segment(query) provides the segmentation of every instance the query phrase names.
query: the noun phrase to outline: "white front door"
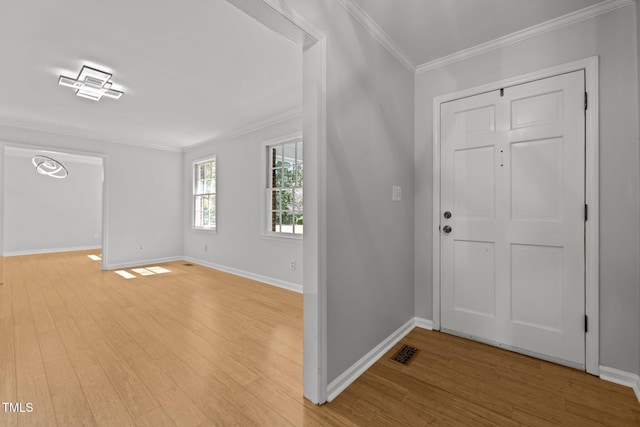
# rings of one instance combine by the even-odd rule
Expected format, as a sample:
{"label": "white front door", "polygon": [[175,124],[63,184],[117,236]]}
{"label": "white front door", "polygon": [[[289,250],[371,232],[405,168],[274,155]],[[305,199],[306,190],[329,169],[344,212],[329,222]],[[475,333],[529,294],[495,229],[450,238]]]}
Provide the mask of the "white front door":
{"label": "white front door", "polygon": [[441,326],[444,330],[583,369],[585,362],[585,289],[584,247],[585,203],[585,158],[584,71],[569,73],[445,103],[441,107]]}

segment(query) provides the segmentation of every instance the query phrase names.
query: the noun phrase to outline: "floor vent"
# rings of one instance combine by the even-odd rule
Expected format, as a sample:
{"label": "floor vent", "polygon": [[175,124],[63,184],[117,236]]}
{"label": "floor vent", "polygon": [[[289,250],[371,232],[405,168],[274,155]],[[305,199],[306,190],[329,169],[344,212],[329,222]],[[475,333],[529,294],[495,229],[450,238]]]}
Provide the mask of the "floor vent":
{"label": "floor vent", "polygon": [[412,359],[419,351],[414,347],[408,345],[404,345],[394,356],[390,358],[391,361],[403,365],[408,366],[412,360]]}
{"label": "floor vent", "polygon": [[190,263],[186,263],[182,265],[189,267],[191,267],[195,265],[191,263]]}

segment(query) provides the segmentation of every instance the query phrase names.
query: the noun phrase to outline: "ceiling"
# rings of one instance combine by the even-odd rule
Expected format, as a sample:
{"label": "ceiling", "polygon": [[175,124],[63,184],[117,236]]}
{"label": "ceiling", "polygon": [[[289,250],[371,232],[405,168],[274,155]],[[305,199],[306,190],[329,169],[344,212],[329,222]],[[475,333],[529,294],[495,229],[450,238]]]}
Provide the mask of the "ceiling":
{"label": "ceiling", "polygon": [[[113,0],[107,3],[82,0],[3,0],[0,5],[0,123],[61,133],[178,150],[197,143],[234,134],[259,124],[301,113],[302,97],[302,48],[271,31],[223,0]],[[364,11],[417,66],[600,2],[594,0],[339,0]],[[112,73],[113,88],[126,92],[120,100],[105,98],[98,102],[74,96],[74,89],[57,85],[58,75],[76,77],[83,64]]]}
{"label": "ceiling", "polygon": [[[0,55],[3,64],[0,68],[0,123],[15,125],[122,142],[179,149],[200,142],[232,133],[261,121],[300,113],[302,98],[302,55],[300,47],[271,31],[224,0],[112,0],[107,3],[82,0],[5,0],[0,3]],[[74,89],[57,85],[58,75],[76,77],[84,64],[112,73],[113,88],[126,92],[119,100],[104,98],[98,102],[74,96]]]}

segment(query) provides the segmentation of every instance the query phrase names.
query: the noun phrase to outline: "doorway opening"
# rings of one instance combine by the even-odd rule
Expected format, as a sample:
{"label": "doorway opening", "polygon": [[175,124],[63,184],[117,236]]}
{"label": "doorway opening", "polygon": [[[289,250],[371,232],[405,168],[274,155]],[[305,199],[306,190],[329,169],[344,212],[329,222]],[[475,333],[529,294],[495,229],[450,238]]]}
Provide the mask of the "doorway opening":
{"label": "doorway opening", "polygon": [[[22,145],[4,145],[2,162],[5,173],[3,181],[2,252],[3,257],[59,252],[89,251],[102,268],[105,264],[104,244],[106,219],[104,181],[105,172],[104,157],[97,155],[20,144]],[[43,169],[43,159],[60,166],[55,169]],[[54,173],[59,168],[64,174]]]}
{"label": "doorway opening", "polygon": [[285,5],[263,0],[226,0],[277,33],[301,46],[303,53],[303,128],[305,169],[304,174],[304,234],[303,249],[304,345],[303,368],[304,396],[314,404],[321,404],[327,401],[326,329],[326,164],[326,39],[324,34],[316,29],[303,18]]}

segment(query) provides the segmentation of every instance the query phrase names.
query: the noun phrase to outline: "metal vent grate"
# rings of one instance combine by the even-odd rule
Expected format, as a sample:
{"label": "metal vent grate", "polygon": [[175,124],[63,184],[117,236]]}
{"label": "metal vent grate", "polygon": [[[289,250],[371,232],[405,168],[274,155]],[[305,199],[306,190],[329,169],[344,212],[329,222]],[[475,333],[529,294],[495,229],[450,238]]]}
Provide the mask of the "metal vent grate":
{"label": "metal vent grate", "polygon": [[413,357],[418,353],[418,349],[414,347],[408,345],[404,345],[394,356],[390,358],[391,361],[397,363],[407,366],[411,362]]}

